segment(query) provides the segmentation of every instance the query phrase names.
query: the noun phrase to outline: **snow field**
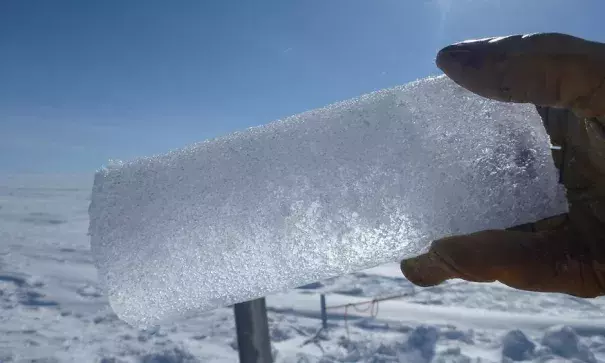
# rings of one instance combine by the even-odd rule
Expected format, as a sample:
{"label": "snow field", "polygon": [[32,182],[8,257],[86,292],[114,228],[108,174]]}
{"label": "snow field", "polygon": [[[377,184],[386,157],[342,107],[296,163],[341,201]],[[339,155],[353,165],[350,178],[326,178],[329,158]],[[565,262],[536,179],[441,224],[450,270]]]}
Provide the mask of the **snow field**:
{"label": "snow field", "polygon": [[[605,299],[580,299],[558,294],[536,294],[517,291],[498,284],[474,284],[452,281],[436,288],[426,289],[414,287],[402,277],[396,264],[386,264],[375,268],[321,281],[299,289],[291,290],[267,297],[270,332],[277,362],[506,362],[524,359],[528,362],[599,362],[605,362]],[[119,363],[236,362],[237,357],[233,311],[229,308],[219,308],[183,322],[148,330],[133,328],[119,319],[111,310],[101,288],[90,251],[87,213],[92,175],[76,183],[73,176],[68,176],[48,186],[48,177],[30,179],[30,184],[0,178],[0,362],[90,362]],[[370,318],[367,312],[355,315],[351,309],[345,322],[342,309],[330,311],[329,332],[320,334],[316,343],[311,340],[322,326],[319,317],[319,293],[326,293],[328,305],[366,300],[388,295],[407,294],[404,298],[380,303],[377,318]]]}

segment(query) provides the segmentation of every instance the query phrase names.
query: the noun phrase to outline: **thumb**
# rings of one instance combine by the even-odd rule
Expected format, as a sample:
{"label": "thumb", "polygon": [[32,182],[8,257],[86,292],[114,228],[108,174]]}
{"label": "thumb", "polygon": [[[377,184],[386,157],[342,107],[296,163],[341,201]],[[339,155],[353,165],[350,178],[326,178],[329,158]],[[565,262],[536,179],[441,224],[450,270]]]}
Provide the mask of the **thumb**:
{"label": "thumb", "polygon": [[506,102],[532,103],[541,106],[571,109],[580,117],[596,117],[605,115],[605,70],[603,63],[605,52],[605,44],[559,33],[540,33],[536,34],[489,38],[459,43],[448,46],[439,51],[436,58],[436,65],[454,81],[468,90],[484,97]]}
{"label": "thumb", "polygon": [[401,261],[401,270],[409,281],[420,286],[433,286],[449,279],[458,278],[474,282],[488,282],[499,281],[511,287],[522,290],[542,292],[559,292],[581,297],[595,297],[605,294],[601,281],[602,277],[596,273],[589,258],[582,258],[574,243],[571,233],[566,230],[560,230],[541,232],[528,232],[501,230],[490,230],[467,235],[444,238],[433,242],[428,253]]}

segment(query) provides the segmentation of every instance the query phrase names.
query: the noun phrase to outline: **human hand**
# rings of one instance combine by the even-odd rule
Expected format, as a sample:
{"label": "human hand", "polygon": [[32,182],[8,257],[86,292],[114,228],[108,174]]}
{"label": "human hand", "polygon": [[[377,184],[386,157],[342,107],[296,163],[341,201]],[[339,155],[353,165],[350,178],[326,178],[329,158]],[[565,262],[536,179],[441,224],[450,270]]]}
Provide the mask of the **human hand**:
{"label": "human hand", "polygon": [[593,297],[605,295],[605,44],[557,33],[541,33],[463,42],[446,47],[438,53],[436,63],[443,72],[461,86],[481,96],[499,101],[535,104],[554,145],[560,146],[562,150],[553,150],[553,159],[561,174],[561,181],[567,189],[569,213],[533,223],[519,230],[489,230],[462,236],[454,236],[434,241],[427,253],[401,261],[401,270],[408,280],[419,286],[434,286],[454,277],[476,282],[489,282],[498,281],[521,290],[565,293],[582,297]]}

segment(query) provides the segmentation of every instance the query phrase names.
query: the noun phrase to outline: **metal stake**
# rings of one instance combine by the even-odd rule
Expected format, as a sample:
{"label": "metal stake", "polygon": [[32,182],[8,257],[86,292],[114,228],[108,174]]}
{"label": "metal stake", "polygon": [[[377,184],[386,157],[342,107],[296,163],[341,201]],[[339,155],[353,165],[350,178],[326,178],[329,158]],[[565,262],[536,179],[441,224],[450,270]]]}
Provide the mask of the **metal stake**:
{"label": "metal stake", "polygon": [[240,363],[272,363],[273,359],[272,357],[266,309],[266,303],[264,297],[246,302],[235,304],[234,309],[238,344]]}

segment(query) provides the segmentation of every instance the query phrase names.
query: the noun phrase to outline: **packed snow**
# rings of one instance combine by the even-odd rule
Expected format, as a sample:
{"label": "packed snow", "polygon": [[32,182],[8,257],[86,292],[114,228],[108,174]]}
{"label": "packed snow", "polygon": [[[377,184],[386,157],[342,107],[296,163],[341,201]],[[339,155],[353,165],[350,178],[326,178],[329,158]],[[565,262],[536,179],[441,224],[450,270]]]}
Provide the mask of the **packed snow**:
{"label": "packed snow", "polygon": [[367,95],[162,155],[109,166],[96,174],[90,209],[91,246],[112,307],[121,319],[141,327],[190,317],[205,311],[390,262],[419,253],[433,240],[447,235],[514,226],[567,211],[563,188],[557,184],[558,176],[550,154],[548,137],[534,108],[530,105],[506,104],[485,99],[466,91],[444,76],[424,80]]}
{"label": "packed snow", "polygon": [[[605,299],[581,299],[559,294],[541,294],[517,291],[498,284],[476,284],[455,280],[434,288],[417,288],[404,279],[396,264],[386,264],[375,268],[321,281],[267,297],[270,334],[276,363],[381,362],[437,363],[442,362],[605,362]],[[118,319],[109,306],[98,279],[91,253],[87,230],[89,222],[87,213],[93,176],[44,176],[17,178],[0,177],[0,362],[147,363],[232,363],[238,360],[236,336],[232,308],[220,308],[180,323],[147,330],[136,329]],[[326,294],[328,308],[328,331],[321,331],[319,293]],[[400,297],[380,302],[372,310],[368,302],[375,298],[400,295]],[[358,302],[365,304],[347,308],[334,306]]]}

